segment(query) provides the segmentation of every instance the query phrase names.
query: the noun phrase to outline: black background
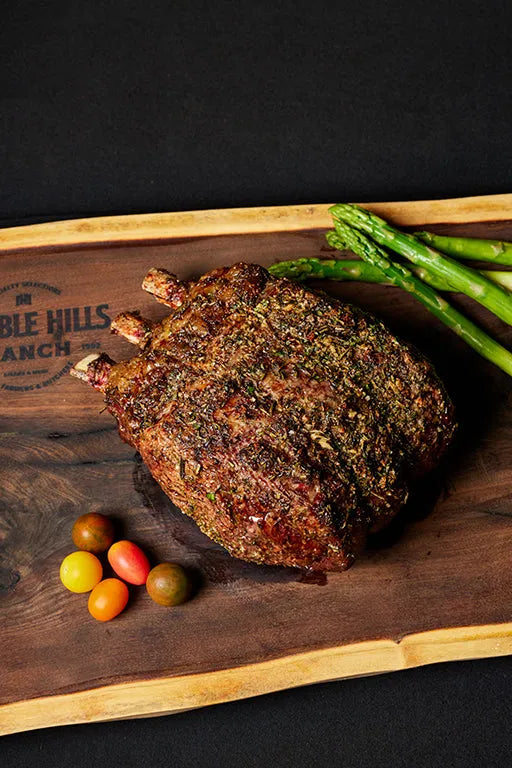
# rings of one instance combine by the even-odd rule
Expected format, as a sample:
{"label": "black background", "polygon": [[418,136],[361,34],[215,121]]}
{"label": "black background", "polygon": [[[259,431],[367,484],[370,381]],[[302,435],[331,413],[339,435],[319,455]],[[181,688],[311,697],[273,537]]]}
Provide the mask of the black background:
{"label": "black background", "polygon": [[[509,0],[311,2],[214,2],[13,0],[0,4],[0,223],[6,224],[83,215],[319,201],[418,199],[511,191],[512,121],[512,6]],[[391,675],[320,685],[164,718],[63,728],[5,737],[0,743],[1,768],[32,766],[232,766],[407,766],[511,766],[512,664],[507,658],[436,666]]]}

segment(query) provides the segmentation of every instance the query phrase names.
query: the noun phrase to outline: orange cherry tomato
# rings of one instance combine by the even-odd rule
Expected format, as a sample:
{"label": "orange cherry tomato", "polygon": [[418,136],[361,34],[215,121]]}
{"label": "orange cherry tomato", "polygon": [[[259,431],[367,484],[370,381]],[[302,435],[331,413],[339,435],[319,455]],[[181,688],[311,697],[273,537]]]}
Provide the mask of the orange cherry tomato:
{"label": "orange cherry tomato", "polygon": [[75,546],[79,549],[94,553],[100,553],[106,551],[112,544],[114,540],[114,527],[112,521],[107,517],[98,513],[89,513],[81,516],[75,521],[72,531],[72,538]]}
{"label": "orange cherry tomato", "polygon": [[88,600],[88,609],[90,613],[96,620],[105,622],[112,619],[122,612],[127,605],[129,594],[126,584],[118,579],[114,578],[109,578],[102,581],[93,588]]}
{"label": "orange cherry tomato", "polygon": [[116,574],[130,584],[139,585],[145,584],[150,568],[149,561],[145,554],[135,543],[126,540],[122,540],[113,544],[108,551],[108,560]]}

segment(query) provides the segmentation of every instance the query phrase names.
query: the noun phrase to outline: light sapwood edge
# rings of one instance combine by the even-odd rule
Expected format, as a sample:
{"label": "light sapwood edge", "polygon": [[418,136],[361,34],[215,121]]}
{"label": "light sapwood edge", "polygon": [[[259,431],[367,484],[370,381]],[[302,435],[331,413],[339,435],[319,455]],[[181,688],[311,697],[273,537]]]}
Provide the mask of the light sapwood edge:
{"label": "light sapwood edge", "polygon": [[[0,229],[0,251],[46,247],[71,247],[104,243],[113,244],[167,240],[174,238],[305,230],[331,227],[331,219],[328,213],[329,204],[311,204],[161,213],[99,217],[62,221]],[[437,200],[397,202],[363,203],[364,207],[391,220],[399,226],[413,226],[443,223],[464,223],[512,219],[512,193],[496,195]]]}
{"label": "light sapwood edge", "polygon": [[189,675],[120,683],[87,690],[16,702],[0,706],[0,735],[53,726],[168,714],[219,703],[241,699],[314,683],[399,670],[440,662],[471,659],[512,654],[512,623],[439,629],[408,635],[398,642],[384,639],[307,652],[228,669]]}

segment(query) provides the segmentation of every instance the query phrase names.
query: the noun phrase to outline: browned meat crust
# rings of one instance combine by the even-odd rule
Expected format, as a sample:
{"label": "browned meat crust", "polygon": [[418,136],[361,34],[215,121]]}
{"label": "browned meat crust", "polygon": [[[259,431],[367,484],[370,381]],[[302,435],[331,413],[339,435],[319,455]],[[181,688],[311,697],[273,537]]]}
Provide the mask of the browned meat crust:
{"label": "browned meat crust", "polygon": [[452,405],[431,365],[414,349],[395,338],[382,323],[361,310],[282,279],[273,278],[258,265],[239,264],[208,273],[195,283],[185,284],[161,270],[151,270],[143,286],[172,309],[170,316],[154,326],[131,312],[115,320],[115,330],[141,346],[140,355],[117,365],[102,356],[87,367],[89,381],[104,391],[108,408],[118,421],[121,437],[138,449],[151,472],[168,496],[210,536],[236,557],[261,563],[339,570],[349,567],[365,542],[367,532],[384,526],[404,504],[411,480],[435,466],[451,439],[455,428]]}

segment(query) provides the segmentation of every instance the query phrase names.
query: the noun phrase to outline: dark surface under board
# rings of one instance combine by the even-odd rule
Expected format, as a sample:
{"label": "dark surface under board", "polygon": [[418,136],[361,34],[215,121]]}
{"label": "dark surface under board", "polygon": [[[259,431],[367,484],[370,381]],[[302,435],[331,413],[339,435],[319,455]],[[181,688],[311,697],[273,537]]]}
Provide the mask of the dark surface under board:
{"label": "dark surface under board", "polygon": [[[0,29],[0,156],[1,160],[0,217],[2,223],[100,213],[191,209],[313,201],[420,199],[511,191],[510,132],[512,109],[510,38],[512,7],[506,0],[430,0],[302,3],[296,0],[265,5],[252,2],[170,3],[166,0],[83,3],[18,1],[2,7]],[[0,744],[0,760],[5,768],[117,766],[223,767],[330,768],[335,764],[348,768],[431,768],[434,764],[460,768],[508,768],[512,749],[512,661],[504,658],[444,665],[300,689],[163,718],[53,729],[6,737]],[[472,422],[484,404],[479,396],[466,409]],[[479,558],[488,557],[485,545],[479,548]]]}

